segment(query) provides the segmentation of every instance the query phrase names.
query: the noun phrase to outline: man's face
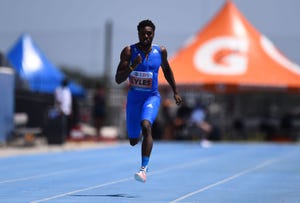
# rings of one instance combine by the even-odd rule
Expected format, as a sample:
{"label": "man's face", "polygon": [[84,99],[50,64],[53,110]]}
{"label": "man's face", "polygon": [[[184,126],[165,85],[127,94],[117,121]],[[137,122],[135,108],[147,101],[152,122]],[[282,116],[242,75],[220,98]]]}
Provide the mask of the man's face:
{"label": "man's face", "polygon": [[152,28],[153,27],[147,26],[143,28],[138,32],[138,34],[140,43],[144,46],[148,46],[152,44],[152,41],[154,37],[154,32]]}

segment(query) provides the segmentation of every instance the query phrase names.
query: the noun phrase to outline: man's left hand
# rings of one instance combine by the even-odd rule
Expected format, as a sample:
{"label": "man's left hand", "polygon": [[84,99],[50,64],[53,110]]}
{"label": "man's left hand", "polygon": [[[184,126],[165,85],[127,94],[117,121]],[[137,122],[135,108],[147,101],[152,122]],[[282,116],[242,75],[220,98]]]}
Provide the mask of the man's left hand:
{"label": "man's left hand", "polygon": [[182,97],[181,99],[180,95],[176,94],[174,94],[174,99],[177,105],[180,105],[182,102]]}

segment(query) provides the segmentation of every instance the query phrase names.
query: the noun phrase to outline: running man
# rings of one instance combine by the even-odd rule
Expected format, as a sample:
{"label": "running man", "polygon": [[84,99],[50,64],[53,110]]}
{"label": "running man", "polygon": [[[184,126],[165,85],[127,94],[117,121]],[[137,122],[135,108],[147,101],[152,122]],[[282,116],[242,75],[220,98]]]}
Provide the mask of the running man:
{"label": "running man", "polygon": [[127,97],[126,114],[126,120],[127,132],[131,146],[137,145],[142,135],[141,157],[142,156],[140,171],[135,174],[135,179],[142,182],[146,182],[146,174],[153,144],[152,131],[152,125],[158,113],[160,104],[160,94],[158,90],[158,71],[161,66],[165,77],[172,89],[174,94],[174,98],[177,105],[182,104],[182,99],[177,91],[174,77],[167,58],[167,52],[166,48],[162,46],[152,45],[155,31],[155,26],[151,20],[143,20],[137,26],[139,41],[138,43],[125,47],[120,54],[120,60],[115,77],[115,81],[119,84],[129,79],[130,86]]}

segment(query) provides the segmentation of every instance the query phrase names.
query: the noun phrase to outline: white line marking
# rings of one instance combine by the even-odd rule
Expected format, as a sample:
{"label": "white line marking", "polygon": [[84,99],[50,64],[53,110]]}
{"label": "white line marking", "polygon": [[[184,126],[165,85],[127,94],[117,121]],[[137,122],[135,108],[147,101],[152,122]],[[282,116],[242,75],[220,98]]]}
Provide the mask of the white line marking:
{"label": "white line marking", "polygon": [[25,181],[33,179],[47,177],[60,174],[72,172],[70,171],[76,171],[74,170],[62,170],[64,171],[59,171],[46,174],[37,175],[25,177],[19,178],[11,179],[0,181],[0,184],[7,183],[17,182],[21,181]]}
{"label": "white line marking", "polygon": [[30,203],[36,203],[43,202],[55,199],[69,195],[80,192],[91,190],[102,187],[115,184],[128,181],[131,180],[133,180],[133,176],[132,178],[127,178],[115,181],[109,182],[102,184],[89,187],[65,193],[57,195],[42,199],[33,201]]}
{"label": "white line marking", "polygon": [[[230,177],[224,179],[213,184],[207,186],[198,190],[183,196],[170,202],[170,203],[174,203],[184,199],[198,193],[202,192],[218,185],[220,185],[230,181],[255,170],[257,170],[271,164],[272,163],[279,160],[279,159],[274,158],[266,161],[250,169],[246,170],[245,170]],[[95,189],[123,182],[131,181],[135,180],[131,176],[130,178],[126,178],[109,182],[89,187],[76,190],[69,192],[56,195],[41,199],[32,201],[31,203],[37,203],[44,202],[63,197],[69,195],[81,192]],[[149,176],[156,174],[164,173],[165,172],[171,170],[193,166],[204,162],[208,160],[210,160],[210,158],[205,158],[207,159],[202,159],[195,161],[186,163],[172,167],[170,167],[159,170],[152,172],[149,173]]]}
{"label": "white line marking", "polygon": [[[119,180],[109,182],[98,185],[93,186],[85,188],[80,189],[73,191],[52,196],[38,200],[35,200],[30,203],[37,203],[44,202],[55,199],[80,192],[91,190],[99,188],[106,186],[115,184],[128,181],[134,180],[132,176],[131,178],[126,178]],[[150,176],[156,174],[163,173],[167,171],[179,168],[187,167],[199,164],[209,160],[208,158],[206,159],[202,159],[195,161],[186,163],[172,167],[170,167],[155,171],[148,174]]]}
{"label": "white line marking", "polygon": [[[0,180],[0,184],[6,183],[10,183],[14,182],[25,181],[40,178],[52,176],[61,174],[74,172],[79,171],[85,170],[88,169],[95,168],[95,165],[93,165],[93,167],[88,166],[88,167],[77,168],[73,169],[68,169],[60,171],[58,171],[46,174],[35,175],[24,177],[17,178],[4,180]],[[102,165],[101,163],[100,165]]]}
{"label": "white line marking", "polygon": [[242,171],[234,175],[224,179],[212,184],[208,185],[193,192],[189,193],[174,200],[169,203],[175,203],[185,199],[192,196],[196,194],[198,194],[216,186],[217,186],[221,185],[230,181],[238,178],[239,177],[254,171],[265,167],[269,165],[286,157],[293,155],[296,152],[292,152],[282,156],[279,158],[275,158],[267,160],[260,164],[254,167],[247,170]]}

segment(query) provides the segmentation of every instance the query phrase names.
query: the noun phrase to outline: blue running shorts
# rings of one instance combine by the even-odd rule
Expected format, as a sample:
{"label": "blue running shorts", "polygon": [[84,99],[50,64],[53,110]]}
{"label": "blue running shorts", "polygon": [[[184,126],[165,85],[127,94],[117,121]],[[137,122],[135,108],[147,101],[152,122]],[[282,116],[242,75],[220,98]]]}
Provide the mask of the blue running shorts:
{"label": "blue running shorts", "polygon": [[146,120],[148,120],[151,124],[152,125],[157,116],[159,110],[161,98],[159,93],[152,93],[132,90],[128,92],[127,102],[126,109],[126,117],[127,133],[129,138],[139,138],[139,137],[141,133],[141,121]]}

